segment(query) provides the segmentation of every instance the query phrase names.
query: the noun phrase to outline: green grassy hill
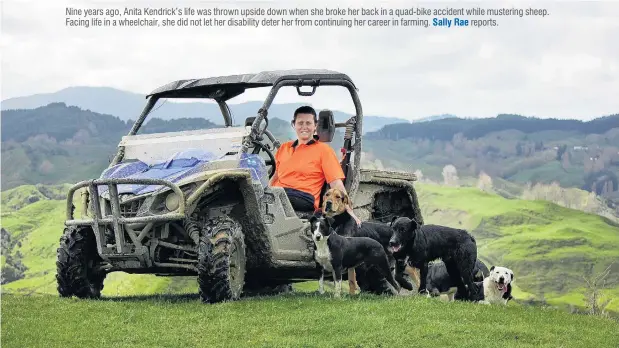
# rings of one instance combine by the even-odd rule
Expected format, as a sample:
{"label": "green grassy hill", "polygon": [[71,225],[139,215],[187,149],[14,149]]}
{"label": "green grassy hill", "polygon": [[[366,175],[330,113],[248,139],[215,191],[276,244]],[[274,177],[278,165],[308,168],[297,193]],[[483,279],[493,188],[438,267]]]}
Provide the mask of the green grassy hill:
{"label": "green grassy hill", "polygon": [[[478,240],[480,258],[489,265],[499,265],[511,268],[516,272],[515,295],[519,301],[536,300],[559,306],[570,305],[583,307],[586,292],[583,276],[599,272],[619,259],[619,226],[600,216],[562,207],[546,201],[533,201],[505,198],[496,194],[483,192],[476,188],[458,188],[418,183],[417,187],[423,213],[427,223],[436,223],[469,229]],[[65,201],[50,199],[41,194],[43,198],[31,203],[20,203],[20,200],[39,195],[43,187],[24,186],[15,189],[2,192],[2,227],[11,236],[12,246],[3,255],[11,255],[14,261],[19,259],[26,268],[23,278],[3,285],[2,292],[55,294],[55,253],[63,227]],[[147,275],[130,275],[116,272],[108,276],[103,292],[104,296],[163,294],[184,291],[195,293],[197,289],[194,278],[166,278]],[[619,297],[619,261],[612,268],[603,292],[603,296]],[[619,311],[619,299],[609,305],[609,310]],[[4,207],[21,207],[13,211]]]}
{"label": "green grassy hill", "polygon": [[61,299],[51,296],[2,296],[2,347],[229,347],[453,347],[534,347],[538,348],[553,347],[614,348],[619,345],[619,321],[593,316],[574,315],[561,311],[514,305],[505,307],[490,306],[459,302],[448,303],[422,297],[405,297],[393,298],[364,295],[352,298],[346,295],[341,299],[333,299],[328,292],[325,296],[309,293],[299,293],[267,298],[255,298],[215,305],[202,305],[195,296],[155,296],[115,298],[96,301]]}
{"label": "green grassy hill", "polygon": [[499,265],[513,269],[516,275],[515,286],[515,296],[520,299],[531,298],[537,300],[545,299],[549,304],[584,306],[585,282],[583,277],[599,273],[614,262],[606,284],[605,296],[617,298],[608,308],[619,310],[619,226],[604,217],[562,207],[547,201],[534,201],[504,198],[494,194],[482,192],[476,188],[455,188],[420,183],[417,187],[425,222],[469,229],[477,239],[480,258],[489,265]]}

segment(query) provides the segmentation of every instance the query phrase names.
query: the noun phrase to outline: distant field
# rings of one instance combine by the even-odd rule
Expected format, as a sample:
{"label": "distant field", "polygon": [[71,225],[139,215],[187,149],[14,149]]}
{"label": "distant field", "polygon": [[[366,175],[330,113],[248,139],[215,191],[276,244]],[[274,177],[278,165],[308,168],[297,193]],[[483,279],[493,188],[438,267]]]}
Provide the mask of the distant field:
{"label": "distant field", "polygon": [[254,346],[267,347],[466,347],[476,348],[491,347],[551,347],[616,348],[619,344],[619,321],[599,317],[571,314],[561,311],[511,304],[505,307],[456,302],[448,303],[422,297],[406,297],[392,298],[367,295],[351,298],[346,295],[341,299],[333,299],[328,292],[324,297],[313,293],[295,293],[269,298],[252,298],[230,303],[211,305],[201,304],[195,295],[153,296],[135,296],[89,301],[65,299],[47,295],[38,296],[2,295],[2,347],[240,347]]}

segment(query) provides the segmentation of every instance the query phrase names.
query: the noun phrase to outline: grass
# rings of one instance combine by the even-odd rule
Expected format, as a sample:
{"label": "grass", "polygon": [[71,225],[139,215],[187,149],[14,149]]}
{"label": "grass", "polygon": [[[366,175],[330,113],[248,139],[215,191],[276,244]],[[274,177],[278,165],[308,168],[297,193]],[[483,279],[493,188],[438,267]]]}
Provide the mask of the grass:
{"label": "grass", "polygon": [[511,305],[504,307],[455,302],[449,303],[417,296],[391,298],[367,295],[334,299],[328,293],[323,296],[312,293],[296,293],[271,297],[259,297],[215,305],[202,305],[194,294],[159,296],[141,296],[106,298],[96,301],[65,299],[47,295],[32,296],[2,295],[2,347],[181,347],[185,346],[236,347],[256,346],[271,347],[442,347],[450,346],[483,348],[488,347],[617,347],[619,343],[619,322],[608,318],[571,314],[561,311],[525,306]]}

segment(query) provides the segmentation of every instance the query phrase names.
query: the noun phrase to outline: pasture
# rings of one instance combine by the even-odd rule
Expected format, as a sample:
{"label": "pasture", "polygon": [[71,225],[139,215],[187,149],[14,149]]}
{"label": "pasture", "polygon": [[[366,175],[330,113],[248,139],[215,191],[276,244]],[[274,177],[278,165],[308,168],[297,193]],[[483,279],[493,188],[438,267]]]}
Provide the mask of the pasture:
{"label": "pasture", "polygon": [[306,285],[307,290],[277,296],[247,298],[239,301],[212,305],[201,304],[196,294],[158,295],[107,297],[97,300],[61,299],[53,295],[40,295],[28,296],[8,294],[2,296],[2,346],[7,347],[198,347],[408,347],[537,347],[619,347],[619,322],[613,319],[584,315],[571,314],[564,311],[521,305],[512,302],[506,307],[457,302],[450,303],[418,296],[384,297],[372,295],[345,296],[341,299],[334,299],[329,291],[321,297]]}

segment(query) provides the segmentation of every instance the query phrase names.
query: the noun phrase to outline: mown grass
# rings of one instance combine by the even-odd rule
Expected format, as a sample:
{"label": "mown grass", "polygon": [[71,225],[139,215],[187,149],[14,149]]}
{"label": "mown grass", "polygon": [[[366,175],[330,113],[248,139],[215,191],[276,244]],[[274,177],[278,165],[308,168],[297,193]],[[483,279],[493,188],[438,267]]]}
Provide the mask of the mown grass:
{"label": "mown grass", "polygon": [[36,296],[2,295],[2,347],[245,347],[250,346],[273,347],[445,347],[449,346],[482,348],[487,347],[617,347],[619,343],[619,322],[606,318],[572,314],[555,310],[513,305],[505,307],[454,302],[450,303],[416,296],[391,298],[366,295],[355,297],[332,298],[329,293],[323,296],[312,293],[294,293],[266,298],[251,298],[235,302],[212,305],[202,305],[195,295],[145,296],[110,298],[94,301],[63,299],[48,295]]}

